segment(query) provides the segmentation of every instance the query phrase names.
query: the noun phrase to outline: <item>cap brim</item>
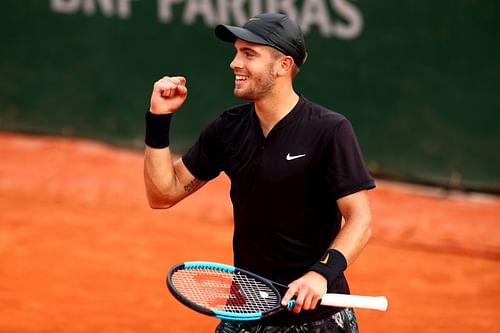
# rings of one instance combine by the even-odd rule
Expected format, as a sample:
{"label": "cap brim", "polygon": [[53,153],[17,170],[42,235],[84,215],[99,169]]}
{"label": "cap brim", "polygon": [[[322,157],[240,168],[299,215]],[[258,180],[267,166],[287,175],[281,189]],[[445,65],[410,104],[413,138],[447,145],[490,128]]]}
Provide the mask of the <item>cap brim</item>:
{"label": "cap brim", "polygon": [[240,39],[249,42],[253,43],[267,45],[271,45],[266,40],[254,33],[246,29],[240,27],[225,25],[217,25],[215,29],[215,33],[218,38],[222,40],[227,42],[234,43],[236,39]]}

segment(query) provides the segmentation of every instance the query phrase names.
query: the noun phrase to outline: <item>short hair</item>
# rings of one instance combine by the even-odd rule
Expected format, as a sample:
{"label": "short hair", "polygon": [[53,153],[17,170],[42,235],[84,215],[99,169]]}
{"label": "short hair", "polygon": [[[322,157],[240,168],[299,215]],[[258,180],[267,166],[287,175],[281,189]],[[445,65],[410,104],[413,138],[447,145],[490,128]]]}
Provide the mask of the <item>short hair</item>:
{"label": "short hair", "polygon": [[[273,59],[277,59],[282,56],[286,56],[285,54],[278,50],[274,48],[272,48],[272,52],[271,55]],[[295,63],[295,59],[294,62],[293,66],[291,70],[292,74],[292,78],[296,78],[295,77],[300,71],[300,70],[299,66]]]}

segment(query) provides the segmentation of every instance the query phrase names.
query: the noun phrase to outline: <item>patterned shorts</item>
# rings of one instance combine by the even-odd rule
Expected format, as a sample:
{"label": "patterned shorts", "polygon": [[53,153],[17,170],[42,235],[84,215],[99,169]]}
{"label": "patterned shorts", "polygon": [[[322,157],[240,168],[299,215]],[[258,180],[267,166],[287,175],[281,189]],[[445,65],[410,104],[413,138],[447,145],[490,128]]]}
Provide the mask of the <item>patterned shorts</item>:
{"label": "patterned shorts", "polygon": [[215,333],[306,333],[359,333],[356,318],[353,310],[349,308],[340,311],[330,317],[319,320],[298,325],[293,325],[284,327],[272,326],[264,326],[249,322],[223,321],[216,328]]}

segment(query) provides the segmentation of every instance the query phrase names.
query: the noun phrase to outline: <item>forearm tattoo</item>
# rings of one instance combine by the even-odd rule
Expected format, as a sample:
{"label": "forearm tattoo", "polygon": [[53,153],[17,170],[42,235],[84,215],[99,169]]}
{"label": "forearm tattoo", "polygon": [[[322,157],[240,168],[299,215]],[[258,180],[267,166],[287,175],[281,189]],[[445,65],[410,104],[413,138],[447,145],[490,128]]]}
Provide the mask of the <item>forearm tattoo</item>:
{"label": "forearm tattoo", "polygon": [[184,186],[184,189],[185,191],[190,193],[195,191],[201,187],[201,186],[206,182],[195,178],[190,182]]}

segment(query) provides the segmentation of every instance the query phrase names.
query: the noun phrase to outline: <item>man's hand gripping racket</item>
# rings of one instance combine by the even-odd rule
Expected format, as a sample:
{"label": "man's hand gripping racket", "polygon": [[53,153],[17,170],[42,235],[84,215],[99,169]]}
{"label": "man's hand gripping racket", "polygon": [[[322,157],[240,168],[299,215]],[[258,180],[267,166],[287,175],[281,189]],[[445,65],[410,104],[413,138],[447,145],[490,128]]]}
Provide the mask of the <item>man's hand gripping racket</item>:
{"label": "man's hand gripping racket", "polygon": [[[198,312],[222,319],[240,321],[258,320],[272,315],[287,308],[281,305],[281,299],[286,291],[287,287],[236,267],[224,264],[209,262],[184,262],[173,267],[169,272],[167,278],[167,284],[168,288],[175,298],[185,305]],[[345,307],[351,307],[386,311],[388,304],[386,297],[382,296],[364,296],[337,294],[325,294],[322,298],[320,304],[324,306]],[[293,308],[293,300],[288,303],[288,308]]]}

